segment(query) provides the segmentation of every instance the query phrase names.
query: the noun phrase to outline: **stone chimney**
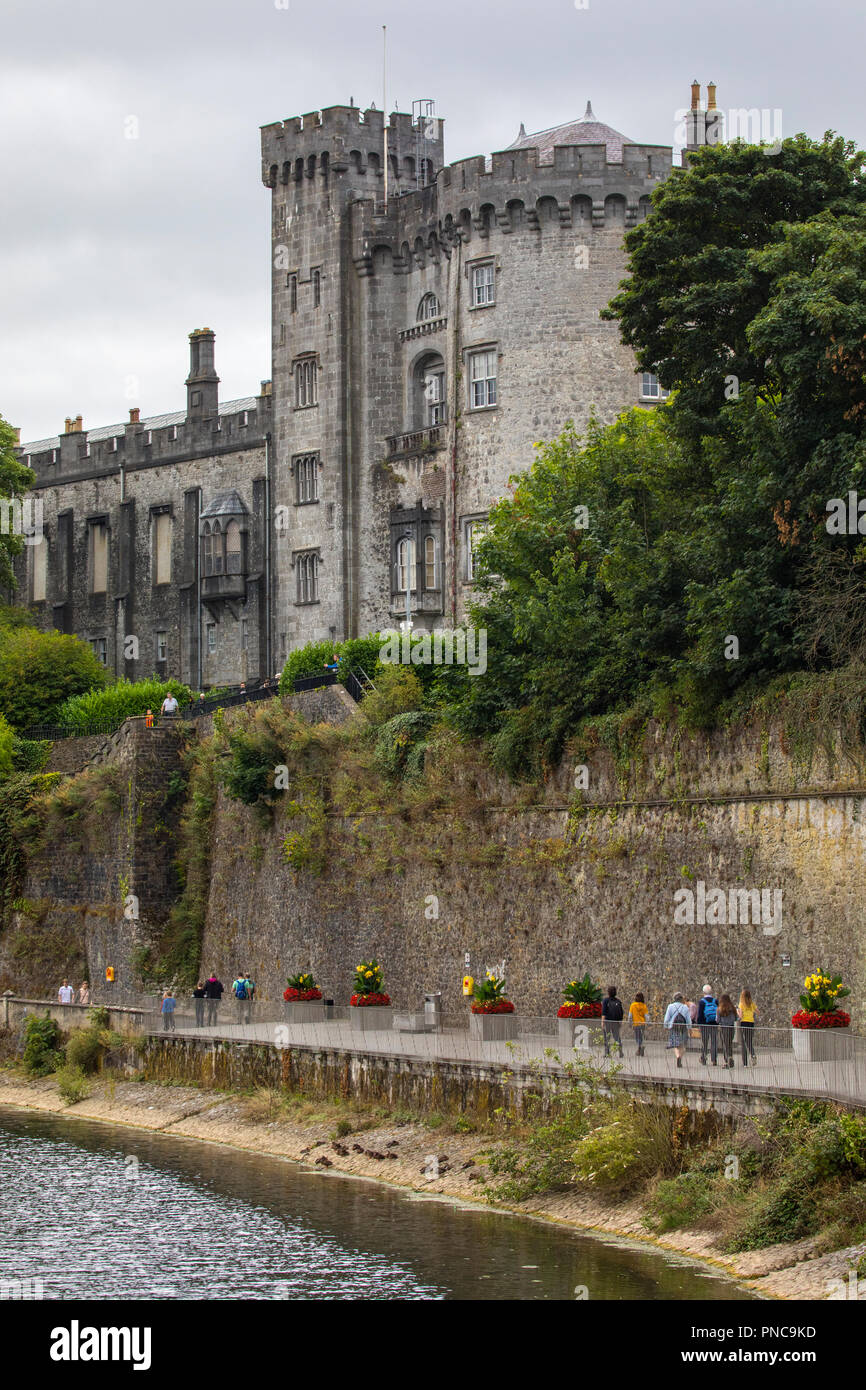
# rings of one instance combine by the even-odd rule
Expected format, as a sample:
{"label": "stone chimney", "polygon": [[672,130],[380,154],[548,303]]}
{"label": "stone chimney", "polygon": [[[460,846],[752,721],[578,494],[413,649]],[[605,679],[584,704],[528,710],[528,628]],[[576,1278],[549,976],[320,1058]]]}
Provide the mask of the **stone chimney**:
{"label": "stone chimney", "polygon": [[74,418],[66,417],[65,422],[65,428],[64,432],[67,434],[74,433],[80,433],[82,430],[83,419],[81,414]]}
{"label": "stone chimney", "polygon": [[129,413],[129,424],[138,424],[140,421],[140,408],[130,408]]}
{"label": "stone chimney", "polygon": [[196,329],[189,335],[190,349],[190,371],[185,383],[187,387],[187,418],[191,420],[217,419],[219,414],[218,391],[219,379],[215,371],[214,356],[215,334],[210,328]]}

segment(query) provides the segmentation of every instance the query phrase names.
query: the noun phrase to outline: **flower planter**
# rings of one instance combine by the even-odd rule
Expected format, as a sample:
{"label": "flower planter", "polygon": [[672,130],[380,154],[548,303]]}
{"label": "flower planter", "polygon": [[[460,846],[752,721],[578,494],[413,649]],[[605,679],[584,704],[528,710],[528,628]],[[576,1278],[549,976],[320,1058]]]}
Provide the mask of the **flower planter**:
{"label": "flower planter", "polygon": [[357,1032],[391,1031],[393,1027],[394,1008],[389,1005],[352,1006],[349,1011],[352,1032]]}
{"label": "flower planter", "polygon": [[793,1050],[795,1060],[799,1062],[825,1062],[848,1061],[853,1060],[854,1050],[853,1037],[846,1028],[838,1027],[829,1028],[792,1028]]}
{"label": "flower planter", "polygon": [[601,1045],[602,1018],[586,1017],[584,1018],[557,1018],[559,1047],[570,1051],[575,1048],[582,1051],[587,1045],[590,1049]]}
{"label": "flower planter", "polygon": [[478,1013],[470,1013],[470,1039],[485,1042],[495,1042],[511,1040],[518,1037],[517,1016],[513,1013],[484,1014]]}
{"label": "flower planter", "polygon": [[325,1006],[321,1001],[293,1001],[285,1003],[286,1022],[293,1025],[300,1024],[320,1023],[325,1021],[326,1017]]}

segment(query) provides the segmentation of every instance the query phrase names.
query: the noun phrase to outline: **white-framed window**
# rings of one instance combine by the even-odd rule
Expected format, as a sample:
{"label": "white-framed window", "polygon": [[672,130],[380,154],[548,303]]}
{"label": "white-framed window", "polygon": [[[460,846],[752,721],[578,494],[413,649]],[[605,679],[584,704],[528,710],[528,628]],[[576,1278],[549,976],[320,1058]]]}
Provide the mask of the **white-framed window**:
{"label": "white-framed window", "polygon": [[495,303],[495,268],[493,260],[471,266],[471,291],[470,302],[473,307],[481,307]]}
{"label": "white-framed window", "polygon": [[321,303],[321,268],[314,268],[311,272],[311,278],[313,298],[313,307],[318,308]]}
{"label": "white-framed window", "polygon": [[90,591],[93,595],[107,592],[108,574],[108,527],[103,521],[90,522],[89,531],[89,557]]}
{"label": "white-framed window", "polygon": [[411,591],[416,592],[417,582],[415,571],[415,551],[414,542],[408,537],[399,539],[396,550],[396,591],[405,593],[410,582],[411,576]]}
{"label": "white-framed window", "polygon": [[661,387],[657,376],[651,372],[643,372],[641,375],[641,399],[646,400],[662,400],[667,398],[670,393],[666,389]]}
{"label": "white-framed window", "polygon": [[424,590],[434,590],[438,588],[438,572],[436,539],[431,535],[425,537],[424,550]]}
{"label": "white-framed window", "polygon": [[425,374],[424,383],[424,391],[427,408],[427,425],[434,426],[444,423],[446,418],[446,404],[445,375],[444,370],[438,370],[434,369]]}
{"label": "white-framed window", "polygon": [[294,461],[296,505],[305,505],[319,501],[318,488],[318,475],[319,457],[318,452],[296,456]]}
{"label": "white-framed window", "polygon": [[299,409],[317,405],[317,364],[315,359],[311,357],[296,359],[294,366],[295,382],[295,407]]}
{"label": "white-framed window", "polygon": [[480,409],[496,405],[497,401],[497,373],[498,355],[495,348],[470,353],[469,365],[470,409]]}
{"label": "white-framed window", "polygon": [[318,574],[319,556],[317,552],[304,552],[295,555],[296,585],[296,604],[303,604],[318,602]]}
{"label": "white-framed window", "polygon": [[153,580],[153,586],[171,583],[171,554],[172,518],[170,512],[161,512],[153,515]]}
{"label": "white-framed window", "polygon": [[436,295],[432,292],[428,292],[423,295],[418,306],[416,318],[417,323],[439,318],[441,313],[439,301]]}
{"label": "white-framed window", "polygon": [[155,635],[155,640],[156,662],[167,662],[167,632],[163,630],[158,630]]}
{"label": "white-framed window", "polygon": [[465,572],[467,582],[473,582],[477,575],[477,560],[476,555],[478,542],[484,534],[487,528],[487,517],[480,518],[470,518],[464,524],[465,558]]}
{"label": "white-framed window", "polygon": [[107,645],[105,637],[98,637],[91,640],[90,644],[94,653],[104,667],[107,663]]}
{"label": "white-framed window", "polygon": [[215,623],[208,623],[206,626],[206,638],[208,654],[214,654],[217,649],[217,629]]}
{"label": "white-framed window", "polygon": [[209,577],[223,574],[223,536],[219,521],[215,521],[211,527],[210,523],[205,522],[202,535],[202,564],[204,576]]}

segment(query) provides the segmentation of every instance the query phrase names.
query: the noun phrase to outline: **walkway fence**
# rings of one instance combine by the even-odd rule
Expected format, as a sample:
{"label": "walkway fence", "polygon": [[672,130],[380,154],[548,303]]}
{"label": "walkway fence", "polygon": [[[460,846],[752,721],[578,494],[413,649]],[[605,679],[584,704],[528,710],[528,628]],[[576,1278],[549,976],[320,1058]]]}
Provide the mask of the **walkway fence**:
{"label": "walkway fence", "polygon": [[[704,1038],[691,1036],[679,1067],[668,1033],[659,1023],[646,1025],[642,1055],[638,1055],[633,1031],[627,1023],[620,1025],[622,1056],[608,1035],[610,1056],[605,1055],[604,1035],[598,1023],[522,1014],[499,1016],[515,1035],[485,1041],[474,1032],[469,1010],[452,1016],[427,1011],[365,1009],[320,1005],[287,1007],[281,1003],[237,1001],[227,995],[218,1005],[196,1012],[195,1001],[182,998],[172,1016],[162,1015],[156,997],[144,998],[138,1007],[110,1008],[111,1026],[125,1033],[232,1041],[317,1051],[355,1052],[432,1062],[533,1069],[554,1078],[574,1058],[591,1062],[603,1072],[615,1066],[624,1081],[656,1083],[687,1089],[697,1087],[720,1095],[803,1096],[866,1108],[866,1037],[847,1030],[798,1030],[755,1026],[754,1030],[706,1028]],[[26,1013],[51,1014],[67,1029],[86,1022],[87,1009],[7,996],[0,998],[0,1025],[18,1029]],[[298,1009],[309,1008],[315,1022],[298,1021]]]}

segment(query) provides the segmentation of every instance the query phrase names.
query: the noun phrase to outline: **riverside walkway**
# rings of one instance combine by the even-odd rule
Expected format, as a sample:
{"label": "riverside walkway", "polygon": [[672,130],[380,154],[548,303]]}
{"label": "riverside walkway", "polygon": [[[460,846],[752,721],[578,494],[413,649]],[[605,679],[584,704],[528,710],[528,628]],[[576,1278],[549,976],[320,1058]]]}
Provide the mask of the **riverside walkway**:
{"label": "riverside walkway", "polygon": [[212,1027],[196,1026],[195,1019],[184,1013],[176,1016],[174,1030],[166,1031],[163,1019],[153,1012],[144,1022],[144,1030],[153,1036],[203,1038],[318,1052],[360,1053],[415,1062],[460,1065],[534,1075],[565,1076],[570,1060],[589,1061],[603,1072],[615,1069],[623,1082],[681,1091],[700,1090],[705,1096],[797,1096],[826,1099],[866,1108],[866,1039],[847,1030],[834,1036],[821,1034],[823,1059],[811,1060],[795,1056],[791,1029],[755,1028],[753,1042],[755,1057],[744,1067],[738,1028],[732,1049],[733,1067],[725,1067],[720,1039],[715,1066],[708,1048],[706,1065],[701,1063],[700,1042],[692,1037],[680,1068],[668,1043],[667,1031],[657,1024],[648,1026],[644,1057],[638,1057],[629,1029],[623,1028],[623,1056],[604,1057],[600,1028],[585,1029],[577,1048],[564,1047],[554,1030],[557,1020],[520,1018],[520,1035],[512,1041],[488,1042],[472,1037],[467,1028],[445,1024],[436,1032],[399,1031],[395,1028],[360,1032],[353,1029],[348,1009],[340,1009],[336,1018],[323,1023],[290,1023],[277,1019],[241,1022],[225,1020]]}

